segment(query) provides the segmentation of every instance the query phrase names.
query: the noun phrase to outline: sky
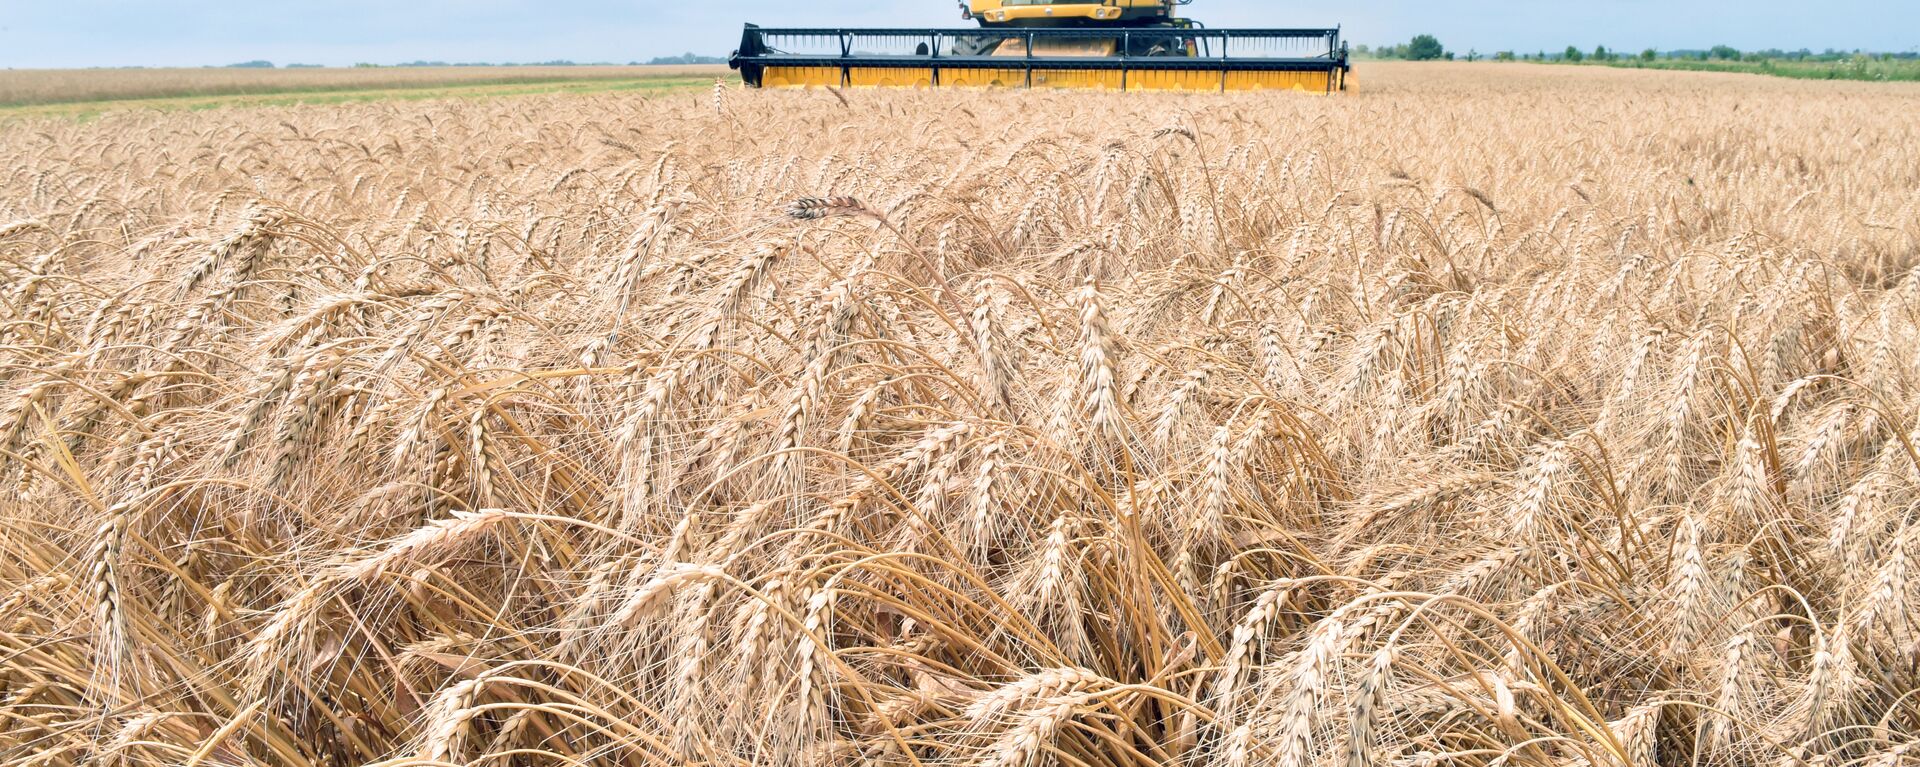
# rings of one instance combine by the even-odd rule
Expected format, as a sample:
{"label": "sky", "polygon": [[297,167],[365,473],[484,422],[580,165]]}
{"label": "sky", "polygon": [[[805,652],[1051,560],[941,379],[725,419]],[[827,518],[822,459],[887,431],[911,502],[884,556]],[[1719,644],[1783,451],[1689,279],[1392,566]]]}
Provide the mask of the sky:
{"label": "sky", "polygon": [[[723,56],[736,47],[742,22],[796,26],[960,26],[954,0],[0,0],[0,68],[219,65],[248,60],[335,65],[423,60],[513,62],[556,60],[625,62],[688,52]],[[1435,0],[1324,0],[1307,4],[1274,0],[1196,0],[1184,13],[1212,27],[1342,26],[1353,44],[1401,43],[1416,34],[1431,33],[1454,51],[1537,51],[1603,45],[1622,50],[1710,47],[1920,51],[1920,0]]]}

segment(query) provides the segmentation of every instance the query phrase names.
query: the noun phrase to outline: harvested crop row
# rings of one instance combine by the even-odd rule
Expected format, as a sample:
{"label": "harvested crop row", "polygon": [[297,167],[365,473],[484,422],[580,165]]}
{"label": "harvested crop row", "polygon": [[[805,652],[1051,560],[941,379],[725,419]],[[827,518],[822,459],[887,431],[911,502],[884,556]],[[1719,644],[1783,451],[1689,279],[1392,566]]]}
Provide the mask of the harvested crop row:
{"label": "harvested crop row", "polygon": [[1439,79],[1454,69],[1382,67],[1360,99],[921,93],[715,93],[653,101],[607,97],[122,116],[0,128],[0,645],[0,763],[11,764],[531,764],[1071,767],[1900,763],[1920,726],[1912,513],[1920,496],[1914,335],[1920,331],[1920,121],[1911,90],[1572,69]]}

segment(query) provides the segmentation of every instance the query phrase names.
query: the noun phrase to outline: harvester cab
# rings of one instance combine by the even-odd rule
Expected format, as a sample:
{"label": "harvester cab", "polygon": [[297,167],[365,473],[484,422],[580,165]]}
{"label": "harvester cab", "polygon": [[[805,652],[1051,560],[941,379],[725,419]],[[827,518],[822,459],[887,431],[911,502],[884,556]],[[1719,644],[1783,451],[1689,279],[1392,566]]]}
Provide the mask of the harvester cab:
{"label": "harvester cab", "polygon": [[1046,27],[1083,25],[1106,26],[1174,26],[1180,23],[1174,8],[1190,4],[1192,0],[959,0],[963,19],[976,21],[983,26],[1001,25]]}
{"label": "harvester cab", "polygon": [[971,29],[762,28],[749,23],[729,63],[751,87],[1001,87],[1195,91],[1284,90],[1332,94],[1353,88],[1349,54],[1337,28],[1208,29],[1176,12],[1192,0],[962,0],[962,17],[978,24]]}

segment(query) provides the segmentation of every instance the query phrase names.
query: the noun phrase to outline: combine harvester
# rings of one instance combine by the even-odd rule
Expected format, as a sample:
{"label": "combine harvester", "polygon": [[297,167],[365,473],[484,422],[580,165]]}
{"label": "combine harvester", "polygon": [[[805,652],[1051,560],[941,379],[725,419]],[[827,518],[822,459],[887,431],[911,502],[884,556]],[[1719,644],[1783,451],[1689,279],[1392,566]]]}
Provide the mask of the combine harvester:
{"label": "combine harvester", "polygon": [[1355,87],[1348,54],[1338,29],[1268,29],[1208,30],[1174,11],[1192,0],[961,0],[963,18],[978,21],[978,29],[922,29],[762,28],[749,23],[729,63],[751,87],[989,87],[1201,91],[1284,90],[1331,94]]}

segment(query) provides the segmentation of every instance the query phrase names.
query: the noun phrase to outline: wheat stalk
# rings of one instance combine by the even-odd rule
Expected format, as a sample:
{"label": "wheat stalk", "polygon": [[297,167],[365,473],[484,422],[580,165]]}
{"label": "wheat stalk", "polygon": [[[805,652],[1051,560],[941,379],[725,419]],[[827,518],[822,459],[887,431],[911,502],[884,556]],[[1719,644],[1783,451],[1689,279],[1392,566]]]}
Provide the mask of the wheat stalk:
{"label": "wheat stalk", "polygon": [[[738,91],[686,73],[699,93],[583,94],[0,119],[0,658],[0,762],[243,762],[301,767],[400,759],[457,763],[881,765],[1490,767],[1511,764],[1835,765],[1907,760],[1915,591],[1909,569],[1917,432],[1915,159],[1900,90],[1646,71],[1504,67],[1440,70],[1367,61],[1364,99],[1261,97],[1260,116],[1236,94]],[[9,72],[0,86],[70,94],[162,78],[235,87],[222,71]],[[489,73],[378,68],[255,73],[271,79],[412,86]],[[1839,121],[1866,152],[1835,151],[1813,127]],[[1788,158],[1791,172],[1769,177],[1754,160]]]}

